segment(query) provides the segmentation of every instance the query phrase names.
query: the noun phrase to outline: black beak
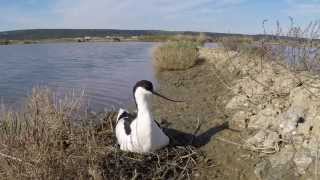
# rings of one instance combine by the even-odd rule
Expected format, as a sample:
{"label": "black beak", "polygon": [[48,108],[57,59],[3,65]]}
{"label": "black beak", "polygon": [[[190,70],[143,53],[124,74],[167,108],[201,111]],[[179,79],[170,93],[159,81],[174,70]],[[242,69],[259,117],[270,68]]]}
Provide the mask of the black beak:
{"label": "black beak", "polygon": [[169,101],[176,102],[185,102],[183,101],[179,101],[170,99],[154,91],[152,93],[155,95],[160,97]]}

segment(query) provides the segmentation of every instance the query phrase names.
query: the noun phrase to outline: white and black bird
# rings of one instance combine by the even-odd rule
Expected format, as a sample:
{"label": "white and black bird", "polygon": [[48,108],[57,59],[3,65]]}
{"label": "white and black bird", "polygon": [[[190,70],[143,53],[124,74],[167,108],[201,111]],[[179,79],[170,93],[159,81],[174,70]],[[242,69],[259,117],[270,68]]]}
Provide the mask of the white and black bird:
{"label": "white and black bird", "polygon": [[178,101],[172,100],[154,91],[153,84],[149,81],[145,80],[141,80],[136,83],[133,89],[133,94],[137,109],[137,114],[131,114],[127,111],[120,108],[117,118],[116,133],[116,137],[121,150],[140,153],[145,153],[152,152],[168,145],[169,143],[169,138],[162,130],[159,126],[159,124],[155,121],[151,111],[151,101],[152,95],[156,95],[170,101],[177,102],[182,102]]}

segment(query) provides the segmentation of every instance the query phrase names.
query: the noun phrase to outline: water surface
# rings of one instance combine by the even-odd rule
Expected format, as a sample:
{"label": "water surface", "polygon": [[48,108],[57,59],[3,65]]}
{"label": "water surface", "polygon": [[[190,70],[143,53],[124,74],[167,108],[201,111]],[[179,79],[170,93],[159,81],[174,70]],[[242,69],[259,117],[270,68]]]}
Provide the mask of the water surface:
{"label": "water surface", "polygon": [[69,43],[47,44],[18,45],[0,46],[0,97],[3,103],[8,104],[19,104],[26,96],[30,94],[33,87],[38,86],[48,86],[60,94],[74,90],[84,90],[89,100],[91,107],[96,110],[107,108],[123,106],[127,107],[132,101],[132,87],[137,80],[144,79],[155,81],[151,60],[151,50],[155,43],[133,42],[128,42],[124,43]]}

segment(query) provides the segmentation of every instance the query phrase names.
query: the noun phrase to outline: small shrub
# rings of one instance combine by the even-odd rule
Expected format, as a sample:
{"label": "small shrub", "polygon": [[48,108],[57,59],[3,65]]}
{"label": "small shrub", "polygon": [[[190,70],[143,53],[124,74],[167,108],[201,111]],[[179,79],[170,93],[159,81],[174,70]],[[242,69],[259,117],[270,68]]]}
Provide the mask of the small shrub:
{"label": "small shrub", "polygon": [[0,45],[9,45],[10,44],[10,40],[6,40],[8,39],[4,40],[0,40]]}
{"label": "small shrub", "polygon": [[198,59],[199,54],[198,51],[199,44],[195,42],[185,41],[178,41],[176,42],[169,42],[162,45],[156,48],[153,53],[153,58],[155,67],[159,70],[182,70],[190,68],[196,64]]}
{"label": "small shrub", "polygon": [[244,48],[247,48],[247,46],[252,44],[253,42],[253,40],[249,38],[232,37],[225,37],[227,38],[222,38],[221,43],[223,47],[227,50],[234,51],[240,51]]}
{"label": "small shrub", "polygon": [[210,38],[204,33],[203,32],[199,33],[199,35],[197,37],[196,41],[203,46],[209,39],[210,41]]}

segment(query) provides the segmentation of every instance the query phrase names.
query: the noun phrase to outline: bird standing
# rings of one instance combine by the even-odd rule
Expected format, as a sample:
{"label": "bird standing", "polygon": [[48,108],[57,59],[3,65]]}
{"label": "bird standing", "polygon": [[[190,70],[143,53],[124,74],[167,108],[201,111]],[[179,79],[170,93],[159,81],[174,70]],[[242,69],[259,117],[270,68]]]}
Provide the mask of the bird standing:
{"label": "bird standing", "polygon": [[154,95],[158,96],[170,101],[177,102],[182,102],[178,101],[172,100],[154,91],[153,86],[151,82],[146,80],[141,80],[136,83],[133,89],[133,94],[137,109],[137,115],[131,114],[125,110],[120,108],[117,118],[116,133],[116,137],[121,150],[142,153],[152,152],[165,146],[169,144],[169,138],[162,130],[154,119],[150,107],[151,100],[151,96]]}

